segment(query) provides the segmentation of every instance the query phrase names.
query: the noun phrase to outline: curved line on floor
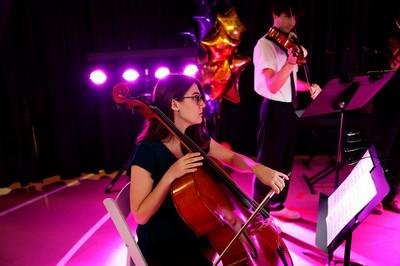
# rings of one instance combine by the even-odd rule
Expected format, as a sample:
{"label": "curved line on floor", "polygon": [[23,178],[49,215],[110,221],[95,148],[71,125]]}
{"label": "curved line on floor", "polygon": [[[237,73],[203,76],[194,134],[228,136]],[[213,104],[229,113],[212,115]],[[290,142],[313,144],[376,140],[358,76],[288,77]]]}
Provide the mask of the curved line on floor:
{"label": "curved line on floor", "polygon": [[102,217],[99,221],[88,230],[74,245],[63,257],[57,264],[57,266],[62,266],[66,264],[73,256],[86,242],[110,217],[108,213],[106,215]]}

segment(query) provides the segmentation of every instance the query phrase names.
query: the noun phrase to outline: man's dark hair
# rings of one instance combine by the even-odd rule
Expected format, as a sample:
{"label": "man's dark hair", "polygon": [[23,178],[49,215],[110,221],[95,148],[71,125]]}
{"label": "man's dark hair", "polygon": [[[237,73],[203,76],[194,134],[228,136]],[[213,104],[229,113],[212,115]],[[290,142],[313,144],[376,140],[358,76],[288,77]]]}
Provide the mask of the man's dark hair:
{"label": "man's dark hair", "polygon": [[293,15],[298,18],[302,16],[303,15],[303,11],[301,3],[299,0],[273,0],[271,4],[271,10],[273,14],[278,15],[278,16],[282,14]]}

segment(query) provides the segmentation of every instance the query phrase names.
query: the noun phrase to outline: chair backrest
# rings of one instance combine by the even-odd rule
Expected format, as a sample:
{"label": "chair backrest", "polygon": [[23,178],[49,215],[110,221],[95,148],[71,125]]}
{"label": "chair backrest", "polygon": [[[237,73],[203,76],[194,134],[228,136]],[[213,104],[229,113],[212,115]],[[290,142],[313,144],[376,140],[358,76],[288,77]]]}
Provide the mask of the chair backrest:
{"label": "chair backrest", "polygon": [[126,219],[130,212],[130,183],[129,183],[120,191],[115,200],[110,198],[106,198],[103,202],[119,234],[127,248],[128,252],[127,265],[144,266],[148,266],[139,247],[136,242],[135,238],[130,229],[126,221]]}

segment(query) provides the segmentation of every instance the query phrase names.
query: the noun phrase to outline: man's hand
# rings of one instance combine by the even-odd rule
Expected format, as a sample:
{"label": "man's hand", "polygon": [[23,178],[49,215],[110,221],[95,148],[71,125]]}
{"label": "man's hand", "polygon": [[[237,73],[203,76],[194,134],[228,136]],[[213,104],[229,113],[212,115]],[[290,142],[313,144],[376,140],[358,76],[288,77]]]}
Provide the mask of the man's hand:
{"label": "man's hand", "polygon": [[392,59],[390,66],[392,70],[398,70],[400,66],[400,48],[396,48],[398,49],[392,54],[397,55],[397,56]]}
{"label": "man's hand", "polygon": [[309,88],[310,93],[311,97],[313,100],[318,96],[321,91],[321,89],[319,85],[317,84],[311,84],[311,86]]}

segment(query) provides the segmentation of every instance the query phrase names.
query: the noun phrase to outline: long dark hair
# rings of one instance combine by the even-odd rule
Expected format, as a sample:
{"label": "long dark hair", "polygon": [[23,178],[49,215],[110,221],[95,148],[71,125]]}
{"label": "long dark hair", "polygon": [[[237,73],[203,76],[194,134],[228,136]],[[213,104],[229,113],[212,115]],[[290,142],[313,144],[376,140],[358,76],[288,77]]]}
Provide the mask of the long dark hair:
{"label": "long dark hair", "polygon": [[278,16],[284,13],[288,15],[294,15],[298,18],[303,16],[304,12],[302,5],[302,1],[296,0],[273,0],[271,3],[271,8],[272,14],[274,14]]}
{"label": "long dark hair", "polygon": [[[156,106],[173,121],[173,111],[171,108],[171,103],[173,99],[181,99],[194,83],[197,85],[203,97],[203,90],[201,84],[197,79],[184,75],[171,75],[159,80],[153,90],[152,99],[154,105]],[[143,130],[136,139],[136,143],[146,140],[162,140],[172,136],[170,132],[160,123],[155,119],[151,119],[150,121],[146,121]],[[204,123],[193,125],[187,128],[185,134],[192,138],[200,147],[204,147],[208,146],[209,137],[206,129]]]}

